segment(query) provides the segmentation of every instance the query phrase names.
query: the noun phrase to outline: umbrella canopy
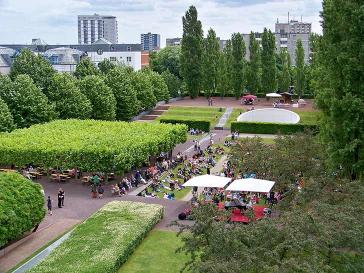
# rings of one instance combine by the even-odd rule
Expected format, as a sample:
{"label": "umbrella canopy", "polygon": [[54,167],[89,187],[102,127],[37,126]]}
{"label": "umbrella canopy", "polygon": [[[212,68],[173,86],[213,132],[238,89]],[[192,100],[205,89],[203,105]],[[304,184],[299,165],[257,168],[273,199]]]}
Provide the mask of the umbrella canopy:
{"label": "umbrella canopy", "polygon": [[231,181],[231,178],[224,177],[220,176],[208,175],[203,175],[199,176],[196,176],[192,178],[182,185],[185,187],[198,187],[217,188],[222,188],[228,183]]}
{"label": "umbrella canopy", "polygon": [[257,96],[253,95],[249,95],[251,94],[247,95],[246,95],[241,98],[243,99],[247,99],[245,100],[253,99],[253,100],[257,99]]}
{"label": "umbrella canopy", "polygon": [[268,93],[267,92],[266,97],[279,98],[283,96],[277,93]]}
{"label": "umbrella canopy", "polygon": [[264,180],[251,178],[246,178],[248,179],[241,179],[233,181],[226,189],[228,191],[235,191],[254,192],[258,192],[265,193],[270,192],[271,188],[274,186],[275,182],[273,181]]}

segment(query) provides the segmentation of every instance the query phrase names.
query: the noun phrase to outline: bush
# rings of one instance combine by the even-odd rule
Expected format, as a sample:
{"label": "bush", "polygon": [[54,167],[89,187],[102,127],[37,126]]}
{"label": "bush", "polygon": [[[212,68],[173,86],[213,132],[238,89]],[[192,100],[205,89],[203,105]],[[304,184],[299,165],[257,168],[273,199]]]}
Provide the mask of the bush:
{"label": "bush", "polygon": [[107,204],[92,216],[73,230],[69,238],[56,249],[43,261],[38,265],[29,271],[29,273],[51,273],[66,272],[89,273],[112,273],[117,272],[120,267],[128,258],[149,232],[159,221],[163,216],[163,207],[160,205],[154,205],[135,202],[125,202],[115,201]]}
{"label": "bush", "polygon": [[301,132],[307,130],[311,130],[315,132],[319,129],[316,125],[298,124],[271,123],[239,122],[231,122],[231,131],[234,132],[245,133],[268,134],[275,134],[279,133],[284,134],[292,134],[297,132]]}
{"label": "bush", "polygon": [[1,187],[0,196],[0,248],[10,241],[18,238],[41,222],[45,215],[44,202],[44,195],[41,186],[25,178],[21,175],[17,173],[0,173],[0,189]]}
{"label": "bush", "polygon": [[210,130],[210,123],[209,121],[195,120],[186,120],[168,119],[162,119],[158,120],[162,123],[179,124],[184,124],[188,126],[188,129],[197,129],[201,130],[205,132],[209,132]]}

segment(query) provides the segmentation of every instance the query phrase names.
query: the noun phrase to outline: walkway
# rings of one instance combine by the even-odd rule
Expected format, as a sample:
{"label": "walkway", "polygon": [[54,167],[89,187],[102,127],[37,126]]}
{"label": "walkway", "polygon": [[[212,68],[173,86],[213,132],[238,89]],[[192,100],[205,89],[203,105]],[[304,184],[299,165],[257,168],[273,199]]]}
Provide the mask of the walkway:
{"label": "walkway", "polygon": [[228,120],[230,116],[233,111],[233,108],[232,107],[228,107],[225,112],[220,119],[218,123],[215,127],[216,130],[223,130],[225,125]]}

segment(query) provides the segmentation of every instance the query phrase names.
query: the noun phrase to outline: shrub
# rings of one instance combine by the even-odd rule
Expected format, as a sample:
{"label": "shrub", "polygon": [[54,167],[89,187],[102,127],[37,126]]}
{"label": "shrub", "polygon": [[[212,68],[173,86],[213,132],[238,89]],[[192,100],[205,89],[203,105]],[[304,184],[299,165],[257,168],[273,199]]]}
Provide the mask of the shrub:
{"label": "shrub", "polygon": [[107,204],[92,216],[73,230],[69,238],[56,249],[43,261],[38,265],[29,271],[29,273],[51,273],[66,272],[89,273],[112,273],[117,272],[120,267],[128,258],[145,237],[148,233],[163,216],[163,207],[160,205],[154,205],[135,202],[125,202],[115,201]]}
{"label": "shrub", "polygon": [[210,123],[209,121],[195,120],[186,120],[168,119],[160,119],[161,124],[162,123],[179,124],[184,124],[188,126],[188,129],[197,129],[201,130],[205,132],[209,132],[210,130]]}
{"label": "shrub", "polygon": [[315,132],[319,129],[316,125],[298,124],[271,123],[239,122],[231,122],[231,131],[234,132],[236,131],[242,133],[246,133],[269,134],[275,134],[279,133],[284,134],[292,134],[297,132],[301,132],[307,130],[311,130]]}
{"label": "shrub", "polygon": [[42,221],[45,215],[44,202],[44,195],[41,186],[25,178],[21,175],[17,173],[0,173],[0,189],[1,187],[0,196],[0,248],[10,241],[18,238],[25,232],[29,231]]}

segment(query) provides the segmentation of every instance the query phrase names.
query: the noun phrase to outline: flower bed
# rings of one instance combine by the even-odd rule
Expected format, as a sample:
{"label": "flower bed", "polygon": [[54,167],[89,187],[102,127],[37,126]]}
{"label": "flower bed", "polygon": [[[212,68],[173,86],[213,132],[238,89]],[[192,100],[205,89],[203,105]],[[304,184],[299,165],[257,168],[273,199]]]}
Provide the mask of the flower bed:
{"label": "flower bed", "polygon": [[98,121],[92,120],[60,120],[41,125],[34,125],[27,129],[16,130],[11,133],[0,134],[0,164],[22,166],[31,163],[45,167],[56,167],[71,168],[78,167],[84,171],[116,171],[123,172],[139,166],[148,161],[149,156],[157,155],[161,152],[167,152],[174,148],[176,144],[186,141],[187,137],[187,129],[186,125],[153,124],[134,122],[130,123],[124,122]]}
{"label": "flower bed", "polygon": [[127,260],[129,256],[141,242],[147,234],[163,216],[163,207],[159,205],[154,205],[135,202],[114,201],[107,204],[73,231],[70,237],[50,254],[47,258],[38,265],[29,271],[29,273],[51,273],[66,272],[89,273],[112,273],[117,272],[121,265]]}

